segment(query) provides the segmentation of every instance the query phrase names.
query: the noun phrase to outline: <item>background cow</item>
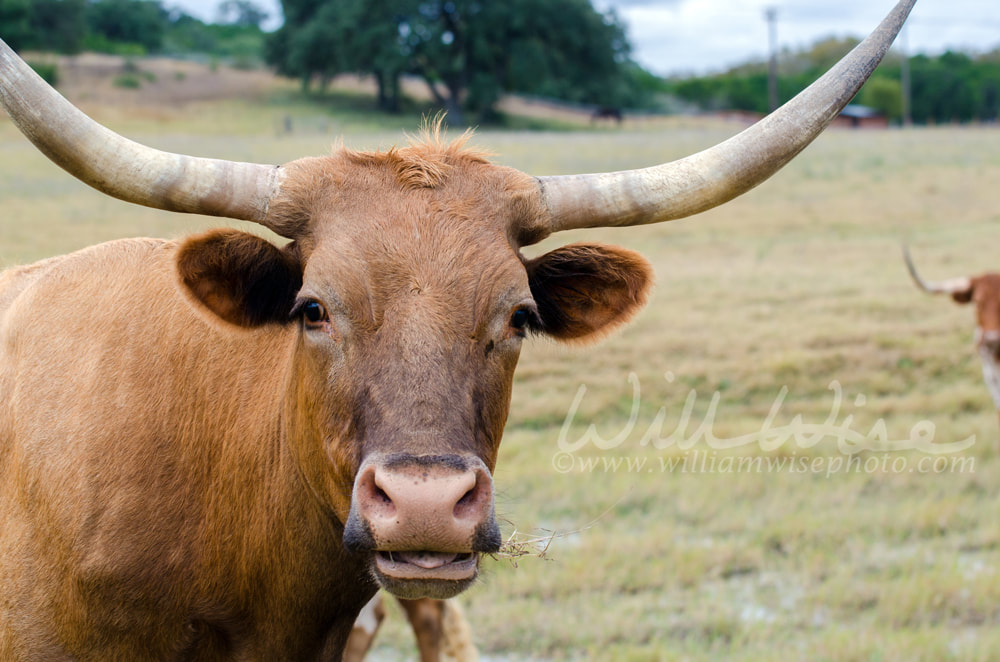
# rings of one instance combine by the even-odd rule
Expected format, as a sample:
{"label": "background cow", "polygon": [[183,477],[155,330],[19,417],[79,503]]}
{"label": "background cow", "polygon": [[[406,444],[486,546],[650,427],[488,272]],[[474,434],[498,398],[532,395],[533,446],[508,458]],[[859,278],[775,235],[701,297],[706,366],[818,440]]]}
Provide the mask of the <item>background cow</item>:
{"label": "background cow", "polygon": [[914,265],[908,249],[904,245],[903,250],[904,259],[909,272],[916,285],[924,291],[933,294],[947,294],[956,302],[962,304],[974,302],[976,315],[975,344],[981,362],[984,379],[1000,419],[1000,273],[987,273],[971,277],[959,277],[941,281],[926,281],[921,278]]}
{"label": "background cow", "polygon": [[475,581],[480,556],[500,547],[491,483],[521,344],[529,332],[577,344],[596,339],[627,322],[646,301],[653,274],[638,253],[599,244],[572,244],[529,259],[520,250],[562,230],[661,222],[705,211],[751,189],[781,168],[819,134],[855,94],[887,49],[914,2],[903,0],[877,30],[831,71],[779,111],[722,144],[679,161],[636,171],[538,178],[492,164],[462,140],[446,143],[435,128],[411,146],[370,154],[341,149],[330,157],[301,159],[279,167],[161,153],[116,135],[70,106],[0,41],[0,102],[33,144],[69,172],[104,193],[156,208],[255,221],[291,241],[279,247],[256,235],[227,229],[178,240],[122,239],[5,272],[0,283],[0,660],[339,659],[357,615],[380,586],[402,598],[451,598]]}
{"label": "background cow", "polygon": [[[424,598],[415,600],[398,599],[398,603],[405,613],[415,636],[421,662],[477,662],[479,658],[468,623],[457,600],[436,600]],[[373,644],[376,635],[387,615],[382,592],[380,592],[362,609],[346,645],[343,662],[361,662]]]}

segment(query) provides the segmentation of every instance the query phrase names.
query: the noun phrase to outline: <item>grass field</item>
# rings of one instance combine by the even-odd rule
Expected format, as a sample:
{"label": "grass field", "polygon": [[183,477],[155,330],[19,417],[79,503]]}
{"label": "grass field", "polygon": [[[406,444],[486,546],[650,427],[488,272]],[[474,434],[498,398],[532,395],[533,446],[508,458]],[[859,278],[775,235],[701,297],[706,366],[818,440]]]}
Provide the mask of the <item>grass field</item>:
{"label": "grass field", "polygon": [[[997,268],[994,245],[1000,214],[1000,129],[942,127],[882,132],[829,131],[773,179],[738,200],[695,218],[652,227],[568,233],[529,250],[534,253],[583,237],[639,249],[654,264],[659,284],[646,310],[626,330],[594,347],[568,348],[536,339],[522,352],[512,410],[496,476],[499,512],[520,538],[555,534],[544,555],[487,561],[484,580],[461,598],[484,656],[494,660],[996,660],[1000,654],[1000,432],[972,347],[973,310],[916,291],[900,260],[899,243],[906,239],[926,278],[944,278]],[[222,158],[276,163],[325,152],[339,133],[351,148],[384,147],[403,140],[399,128],[417,129],[414,119],[387,120],[265,99],[190,104],[163,116],[93,108],[111,127],[157,148]],[[174,236],[220,224],[220,220],[174,215],[126,205],[93,192],[52,166],[2,118],[0,135],[0,265],[8,266],[126,235]],[[537,175],[633,168],[669,160],[716,143],[740,127],[679,119],[615,131],[481,132],[474,142],[497,153],[496,160]],[[379,641],[376,660],[412,659],[412,641],[395,611]],[[313,129],[282,136],[273,129],[287,113]]]}

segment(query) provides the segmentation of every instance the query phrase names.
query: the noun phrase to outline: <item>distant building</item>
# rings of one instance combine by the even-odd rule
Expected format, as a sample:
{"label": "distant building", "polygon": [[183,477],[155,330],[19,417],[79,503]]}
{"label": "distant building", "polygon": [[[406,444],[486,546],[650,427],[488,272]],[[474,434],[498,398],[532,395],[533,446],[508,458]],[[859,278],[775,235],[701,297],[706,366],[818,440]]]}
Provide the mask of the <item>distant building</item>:
{"label": "distant building", "polygon": [[856,104],[850,104],[845,107],[837,118],[832,122],[831,126],[845,128],[867,129],[868,128],[884,129],[889,127],[888,118],[881,114],[876,109]]}

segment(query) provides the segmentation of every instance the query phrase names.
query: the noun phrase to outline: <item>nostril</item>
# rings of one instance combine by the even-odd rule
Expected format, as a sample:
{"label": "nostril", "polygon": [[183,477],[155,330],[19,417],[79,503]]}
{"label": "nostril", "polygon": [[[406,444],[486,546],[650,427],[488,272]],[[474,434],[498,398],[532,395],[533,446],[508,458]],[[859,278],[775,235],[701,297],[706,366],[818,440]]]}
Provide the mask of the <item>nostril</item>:
{"label": "nostril", "polygon": [[476,488],[474,487],[465,493],[459,500],[456,505],[461,506],[470,504],[474,501],[475,497]]}
{"label": "nostril", "polygon": [[389,492],[380,480],[377,472],[373,469],[365,472],[359,479],[358,488],[358,494],[361,510],[366,516],[385,517],[391,517],[395,515],[396,506]]}
{"label": "nostril", "polygon": [[392,504],[392,500],[386,492],[382,489],[376,485],[374,486],[373,495],[374,499],[381,502],[386,505]]}
{"label": "nostril", "polygon": [[481,519],[490,500],[491,491],[490,486],[490,479],[477,471],[472,486],[456,501],[453,511],[453,516],[460,519]]}

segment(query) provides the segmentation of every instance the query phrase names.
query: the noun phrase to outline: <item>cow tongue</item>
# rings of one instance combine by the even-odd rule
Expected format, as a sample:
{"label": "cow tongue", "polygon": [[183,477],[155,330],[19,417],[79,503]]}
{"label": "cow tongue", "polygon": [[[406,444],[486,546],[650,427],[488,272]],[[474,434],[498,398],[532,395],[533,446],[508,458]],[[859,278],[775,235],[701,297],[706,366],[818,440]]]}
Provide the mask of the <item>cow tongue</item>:
{"label": "cow tongue", "polygon": [[413,552],[409,551],[398,551],[390,553],[393,560],[400,561],[426,569],[435,569],[446,565],[456,560],[459,555],[455,553],[438,553],[427,551],[417,551]]}

